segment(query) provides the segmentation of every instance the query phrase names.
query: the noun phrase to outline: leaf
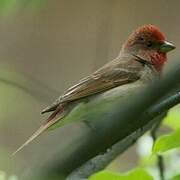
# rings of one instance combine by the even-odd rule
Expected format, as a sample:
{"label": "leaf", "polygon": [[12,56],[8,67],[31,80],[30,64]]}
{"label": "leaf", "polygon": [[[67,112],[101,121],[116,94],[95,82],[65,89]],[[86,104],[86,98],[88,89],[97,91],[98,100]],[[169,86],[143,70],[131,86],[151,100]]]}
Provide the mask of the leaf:
{"label": "leaf", "polygon": [[141,180],[153,180],[152,176],[145,171],[146,170],[140,169],[136,169],[134,170],[129,172],[125,174],[123,174],[107,171],[108,170],[102,171],[93,175],[88,179],[90,180],[138,180],[136,179]]}
{"label": "leaf", "polygon": [[180,129],[179,129],[174,132],[167,135],[164,135],[158,138],[155,143],[153,147],[153,153],[160,153],[165,152],[172,149],[179,148],[180,146]]}
{"label": "leaf", "polygon": [[180,180],[180,174],[178,175],[177,175],[171,178],[171,180]]}
{"label": "leaf", "polygon": [[180,128],[180,120],[179,122],[180,118],[180,106],[178,106],[180,105],[176,106],[169,111],[168,114],[164,120],[164,121],[163,123],[173,129],[175,129],[175,130]]}

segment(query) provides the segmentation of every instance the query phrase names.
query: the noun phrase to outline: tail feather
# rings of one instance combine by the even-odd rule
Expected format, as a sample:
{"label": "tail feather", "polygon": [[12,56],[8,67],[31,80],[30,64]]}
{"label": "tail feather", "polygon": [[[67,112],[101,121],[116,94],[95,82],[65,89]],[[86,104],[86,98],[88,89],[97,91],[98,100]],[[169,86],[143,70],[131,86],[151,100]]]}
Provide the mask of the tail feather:
{"label": "tail feather", "polygon": [[[43,125],[41,125],[39,129],[24,143],[11,155],[13,156],[20,151],[31,142],[40,135],[52,125],[58,121],[63,117],[64,117],[64,115],[62,107],[61,108],[57,108],[55,112],[53,112],[45,122]],[[60,114],[60,117],[56,118],[54,118],[58,115],[56,114]]]}
{"label": "tail feather", "polygon": [[41,114],[43,114],[48,112],[55,111],[58,106],[58,104],[54,104],[50,106],[49,106],[42,110]]}

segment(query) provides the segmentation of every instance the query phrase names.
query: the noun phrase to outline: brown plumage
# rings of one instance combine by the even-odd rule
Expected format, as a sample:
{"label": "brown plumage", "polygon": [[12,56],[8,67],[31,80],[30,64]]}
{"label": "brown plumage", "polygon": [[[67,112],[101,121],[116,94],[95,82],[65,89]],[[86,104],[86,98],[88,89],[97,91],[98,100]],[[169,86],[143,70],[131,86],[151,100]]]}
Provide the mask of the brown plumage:
{"label": "brown plumage", "polygon": [[163,66],[166,60],[167,60],[166,53],[171,50],[175,48],[172,44],[166,42],[164,34],[155,26],[151,25],[146,25],[139,28],[133,32],[123,46],[118,57],[112,61],[111,61],[96,71],[92,74],[81,80],[75,85],[70,88],[61,95],[53,104],[42,111],[42,113],[49,112],[53,111],[53,112],[40,128],[17,150],[14,154],[20,150],[44,131],[69,113],[68,106],[74,101],[79,101],[84,99],[95,94],[102,93],[106,91],[115,87],[120,86],[127,84],[131,85],[132,82],[142,82],[147,83],[153,80],[155,76],[159,76],[161,72]]}

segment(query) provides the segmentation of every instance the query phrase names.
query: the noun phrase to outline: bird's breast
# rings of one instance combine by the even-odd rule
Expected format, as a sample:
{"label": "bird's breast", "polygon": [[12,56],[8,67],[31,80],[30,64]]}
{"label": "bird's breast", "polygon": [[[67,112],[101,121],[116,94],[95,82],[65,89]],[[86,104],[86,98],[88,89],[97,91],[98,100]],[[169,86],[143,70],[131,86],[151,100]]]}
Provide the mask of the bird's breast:
{"label": "bird's breast", "polygon": [[157,71],[156,71],[154,67],[146,65],[144,67],[140,72],[140,78],[141,76],[140,80],[145,83],[148,83],[153,81],[154,80],[159,77],[159,75]]}

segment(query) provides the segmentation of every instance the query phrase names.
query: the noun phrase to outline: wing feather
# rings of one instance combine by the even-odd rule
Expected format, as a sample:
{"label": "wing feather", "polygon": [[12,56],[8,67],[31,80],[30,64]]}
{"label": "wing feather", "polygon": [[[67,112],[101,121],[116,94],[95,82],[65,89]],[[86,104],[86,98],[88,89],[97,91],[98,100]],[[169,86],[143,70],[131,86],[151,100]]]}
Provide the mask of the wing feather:
{"label": "wing feather", "polygon": [[101,68],[91,75],[81,80],[75,85],[66,90],[63,95],[58,98],[53,104],[44,110],[43,109],[43,113],[55,110],[58,105],[62,103],[66,103],[72,101],[73,101],[102,92],[112,88],[138,80],[140,77],[140,73],[139,73],[143,67],[141,63],[138,62],[133,60],[133,58],[129,59],[130,60],[125,59],[121,60],[122,59],[116,59],[107,64]]}

